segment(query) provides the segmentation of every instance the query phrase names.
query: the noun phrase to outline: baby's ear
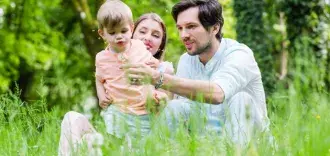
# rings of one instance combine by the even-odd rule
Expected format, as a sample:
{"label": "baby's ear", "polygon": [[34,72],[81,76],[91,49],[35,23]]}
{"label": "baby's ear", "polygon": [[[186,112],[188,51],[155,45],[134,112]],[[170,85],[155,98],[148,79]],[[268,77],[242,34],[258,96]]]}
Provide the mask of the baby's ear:
{"label": "baby's ear", "polygon": [[103,39],[104,37],[104,33],[102,29],[98,29],[98,33]]}

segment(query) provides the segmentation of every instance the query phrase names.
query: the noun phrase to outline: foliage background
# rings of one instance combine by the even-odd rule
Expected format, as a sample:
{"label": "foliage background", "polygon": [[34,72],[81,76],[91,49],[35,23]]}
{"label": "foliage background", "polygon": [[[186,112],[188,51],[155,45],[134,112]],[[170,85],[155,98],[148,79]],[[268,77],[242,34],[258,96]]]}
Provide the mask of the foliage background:
{"label": "foliage background", "polygon": [[[87,97],[94,96],[93,84],[94,78],[94,60],[95,54],[103,48],[104,44],[97,34],[97,26],[95,21],[95,17],[97,9],[102,0],[98,1],[86,1],[82,0],[66,1],[57,0],[50,2],[46,1],[22,0],[3,0],[0,4],[1,11],[0,18],[0,25],[1,29],[0,34],[1,39],[0,46],[0,70],[2,74],[0,76],[0,93],[13,91],[17,85],[21,90],[21,98],[28,101],[38,99],[40,93],[47,96],[49,107],[56,105],[70,106],[77,104],[81,104]],[[125,2],[132,8],[133,14],[135,19],[144,13],[153,12],[160,14],[167,26],[168,40],[166,55],[166,59],[176,64],[180,55],[184,52],[184,48],[179,39],[175,24],[170,14],[171,8],[176,1],[161,0],[155,1],[131,0]],[[229,16],[226,21],[225,30],[225,36],[235,38],[235,30],[233,26],[236,23],[232,17],[232,8],[229,0],[223,2],[225,6],[225,16]],[[165,6],[163,7],[153,7],[155,6]]]}
{"label": "foliage background", "polygon": [[[58,138],[58,130],[61,118],[66,111],[71,110],[84,111],[86,104],[96,104],[94,86],[94,55],[105,46],[102,40],[98,37],[95,19],[96,11],[103,0],[74,0],[70,1],[58,0],[0,0],[0,111],[1,125],[5,128],[0,130],[1,136],[9,136],[10,129],[14,132],[10,138],[24,138],[21,143],[17,143],[18,147],[22,147],[26,143],[26,151],[32,150],[38,139],[28,140],[29,136],[35,136],[42,132],[41,140],[45,139],[47,145],[56,146],[53,142],[46,139],[47,133],[51,132],[56,134],[50,136],[54,139]],[[225,22],[223,32],[225,37],[236,39],[248,45],[254,52],[262,73],[267,96],[269,115],[272,122],[271,128],[275,137],[279,140],[280,154],[321,154],[330,153],[329,127],[324,126],[329,124],[329,111],[330,67],[330,0],[245,0],[218,0],[223,6]],[[135,19],[146,12],[154,12],[159,14],[167,24],[168,41],[166,52],[166,59],[173,62],[176,66],[179,57],[185,50],[178,36],[174,21],[170,14],[171,8],[177,0],[123,0],[131,7]],[[17,149],[13,147],[3,148],[6,152]],[[98,109],[94,109],[93,115],[98,118]],[[0,140],[1,147],[8,139]],[[51,153],[57,151],[52,148],[47,150]],[[15,121],[16,125],[7,124]],[[17,124],[24,127],[17,128]],[[261,155],[262,151],[256,149]],[[26,131],[27,126],[31,129]]]}

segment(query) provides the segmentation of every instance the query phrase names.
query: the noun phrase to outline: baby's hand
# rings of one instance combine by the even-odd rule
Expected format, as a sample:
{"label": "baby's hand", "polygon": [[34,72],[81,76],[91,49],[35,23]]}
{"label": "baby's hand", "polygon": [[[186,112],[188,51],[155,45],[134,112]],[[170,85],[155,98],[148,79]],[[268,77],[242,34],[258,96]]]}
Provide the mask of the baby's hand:
{"label": "baby's hand", "polygon": [[146,64],[147,65],[151,67],[152,68],[157,69],[159,67],[159,63],[161,63],[157,60],[155,59],[153,60],[147,61]]}
{"label": "baby's hand", "polygon": [[162,92],[155,92],[154,95],[155,99],[157,104],[162,104],[167,103],[167,102],[169,99],[168,95],[166,93]]}
{"label": "baby's hand", "polygon": [[99,106],[103,109],[107,108],[113,101],[113,99],[108,95],[106,93],[104,97],[99,97]]}

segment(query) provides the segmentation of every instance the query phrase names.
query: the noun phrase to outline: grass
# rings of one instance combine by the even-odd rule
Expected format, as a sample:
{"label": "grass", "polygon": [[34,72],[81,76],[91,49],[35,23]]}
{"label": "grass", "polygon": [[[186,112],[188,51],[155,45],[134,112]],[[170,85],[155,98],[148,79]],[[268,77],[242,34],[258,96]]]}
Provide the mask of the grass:
{"label": "grass", "polygon": [[[276,150],[265,143],[263,139],[259,140],[255,139],[247,149],[239,150],[229,145],[225,139],[218,136],[207,135],[203,136],[193,135],[189,135],[184,129],[180,129],[174,138],[169,137],[169,133],[157,133],[164,128],[158,128],[143,140],[139,139],[133,140],[134,151],[130,151],[125,140],[117,140],[110,137],[106,137],[104,146],[102,148],[104,155],[271,155],[330,155],[330,122],[329,104],[330,98],[329,93],[312,89],[307,94],[301,93],[301,89],[299,85],[293,83],[286,89],[280,89],[268,98],[268,114],[271,121],[271,130],[276,140],[277,146]],[[60,110],[57,106],[50,110],[46,109],[47,102],[42,97],[40,100],[28,103],[24,102],[19,99],[18,94],[8,93],[0,96],[0,154],[1,156],[22,155],[57,155],[61,119],[67,110]],[[102,118],[95,112],[92,122],[96,129],[103,134],[106,134]]]}

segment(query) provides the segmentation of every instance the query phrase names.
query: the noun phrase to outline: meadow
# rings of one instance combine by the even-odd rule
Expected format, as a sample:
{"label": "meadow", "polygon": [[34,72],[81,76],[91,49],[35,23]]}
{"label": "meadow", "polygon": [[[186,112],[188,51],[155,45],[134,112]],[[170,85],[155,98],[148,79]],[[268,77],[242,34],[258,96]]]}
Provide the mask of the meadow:
{"label": "meadow", "polygon": [[[181,127],[175,135],[171,137],[164,124],[153,121],[157,126],[153,126],[152,133],[145,138],[137,138],[132,140],[132,149],[126,140],[119,140],[107,135],[102,117],[100,115],[100,108],[96,107],[86,112],[86,103],[92,103],[96,105],[95,94],[95,64],[94,60],[96,53],[106,46],[97,34],[96,13],[100,5],[105,0],[74,0],[70,1],[58,0],[0,0],[0,7],[0,156],[33,156],[37,155],[46,156],[57,155],[61,122],[65,113],[72,110],[88,114],[92,123],[98,132],[104,135],[105,139],[102,147],[103,155],[251,155],[303,155],[330,156],[330,21],[330,2],[326,0],[245,0],[218,0],[223,6],[223,14],[225,23],[222,31],[225,37],[234,39],[249,46],[253,51],[261,71],[267,99],[267,107],[271,133],[274,137],[275,144],[270,145],[265,137],[256,137],[244,148],[235,147],[225,138],[220,135],[200,135],[192,133]],[[160,15],[166,24],[167,30],[166,60],[172,62],[176,66],[179,59],[185,50],[170,12],[177,0],[123,0],[132,10],[134,19],[147,12],[154,12]],[[87,155],[84,150],[75,155]]]}
{"label": "meadow", "polygon": [[[245,149],[238,149],[231,145],[223,138],[219,136],[209,135],[201,136],[190,134],[182,128],[173,138],[168,135],[159,135],[157,128],[150,135],[143,139],[132,140],[134,149],[129,149],[125,141],[117,141],[110,138],[106,139],[102,148],[104,155],[330,155],[330,128],[329,123],[330,119],[329,106],[329,102],[330,98],[329,93],[310,89],[304,94],[300,91],[303,89],[301,85],[293,83],[286,89],[281,89],[268,98],[268,114],[271,121],[271,131],[276,141],[276,146],[271,146],[265,142],[264,138],[253,139],[251,144]],[[46,109],[47,101],[42,97],[38,100],[28,103],[20,100],[18,92],[4,94],[0,96],[1,109],[0,116],[0,148],[0,155],[8,156],[13,155],[56,155],[57,151],[60,131],[60,125],[63,115],[66,111],[55,107],[50,110]],[[106,135],[104,124],[102,119],[97,110],[96,110],[91,121],[99,132]]]}

